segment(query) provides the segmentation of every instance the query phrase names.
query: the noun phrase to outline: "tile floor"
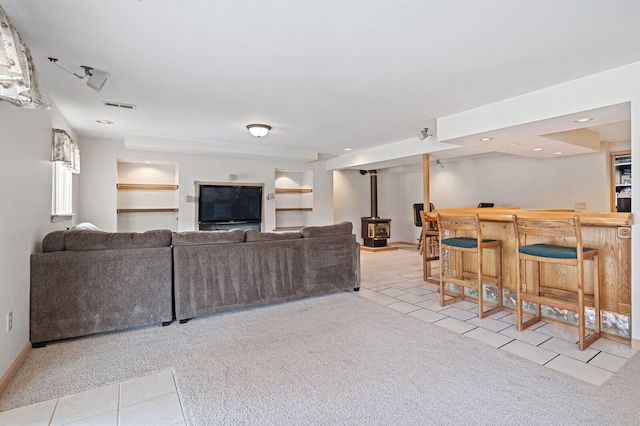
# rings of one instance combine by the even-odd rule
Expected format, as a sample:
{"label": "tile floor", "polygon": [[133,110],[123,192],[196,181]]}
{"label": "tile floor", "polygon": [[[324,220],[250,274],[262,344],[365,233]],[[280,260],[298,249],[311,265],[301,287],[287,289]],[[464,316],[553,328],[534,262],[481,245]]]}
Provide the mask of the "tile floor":
{"label": "tile floor", "polygon": [[[506,351],[560,372],[598,386],[606,382],[636,352],[627,345],[601,338],[584,351],[577,350],[577,332],[571,328],[542,322],[520,333],[515,326],[515,314],[505,311],[481,320],[477,319],[477,304],[465,300],[443,308],[439,304],[438,286],[422,281],[421,257],[411,245],[401,250],[378,252],[361,252],[362,268],[362,289],[354,294],[402,313],[450,330],[467,338],[476,339],[497,349]],[[163,426],[186,425],[172,372],[168,370],[151,375],[11,410],[0,412],[0,425],[81,425],[85,426],[146,425]]]}
{"label": "tile floor", "polygon": [[465,300],[441,308],[439,301],[438,285],[424,282],[422,278],[421,256],[410,246],[400,250],[376,252],[361,252],[362,274],[361,290],[357,294],[371,301],[492,346],[497,349],[506,351],[597,386],[602,385],[618,371],[635,352],[629,345],[602,338],[583,351],[578,350],[578,331],[570,327],[542,322],[532,326],[522,332],[517,332],[515,312],[503,311],[481,320],[477,319],[477,303]]}
{"label": "tile floor", "polygon": [[177,392],[172,372],[168,369],[158,373],[119,383],[11,410],[0,412],[0,425],[32,425],[55,426],[60,425],[105,426],[146,425],[163,426],[186,425],[180,401]]}

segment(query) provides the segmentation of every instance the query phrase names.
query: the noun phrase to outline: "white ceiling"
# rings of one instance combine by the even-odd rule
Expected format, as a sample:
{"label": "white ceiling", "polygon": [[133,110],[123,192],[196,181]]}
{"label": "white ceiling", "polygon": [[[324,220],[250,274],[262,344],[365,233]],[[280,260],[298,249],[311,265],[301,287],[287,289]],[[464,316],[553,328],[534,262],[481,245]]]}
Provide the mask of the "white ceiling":
{"label": "white ceiling", "polygon": [[[57,105],[79,136],[122,139],[126,135],[145,135],[251,147],[312,151],[331,156],[343,155],[345,147],[357,151],[415,137],[419,129],[432,126],[437,118],[640,60],[640,1],[625,0],[319,0],[0,0],[1,4],[28,45],[41,79]],[[528,144],[545,143],[553,149],[554,140],[539,135],[571,129],[552,122],[531,124],[519,129],[505,129],[503,134],[523,140],[519,148],[492,143],[481,145],[449,140],[463,148],[436,153],[439,159],[492,152],[524,153]],[[602,140],[624,140],[630,133],[627,104],[603,121],[579,125],[597,132]],[[82,64],[107,74],[109,80],[98,94],[82,81],[51,63],[46,57],[57,57],[59,65],[82,75]],[[252,122],[273,125],[272,133],[260,140],[251,137],[244,127]],[[120,110],[102,105],[104,101],[137,105],[135,110]],[[114,121],[112,125],[98,125],[98,118]]]}

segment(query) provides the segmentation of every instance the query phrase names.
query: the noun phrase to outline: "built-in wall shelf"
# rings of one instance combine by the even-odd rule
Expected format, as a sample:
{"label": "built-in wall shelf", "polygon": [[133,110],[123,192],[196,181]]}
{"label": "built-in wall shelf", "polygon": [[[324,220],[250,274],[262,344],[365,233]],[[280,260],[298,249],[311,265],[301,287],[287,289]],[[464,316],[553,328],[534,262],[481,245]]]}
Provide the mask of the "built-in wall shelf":
{"label": "built-in wall shelf", "polygon": [[122,209],[117,209],[117,213],[140,213],[149,212],[153,213],[170,212],[177,212],[180,210],[177,208],[120,208]]}
{"label": "built-in wall shelf", "polygon": [[173,231],[178,231],[179,193],[178,165],[174,162],[159,162],[143,160],[117,160],[117,173],[115,182],[117,199],[116,210],[118,232],[142,232],[152,229],[169,229]]}
{"label": "built-in wall shelf", "polygon": [[611,210],[618,212],[631,212],[632,180],[632,173],[631,154],[628,150],[624,152],[617,152],[611,153],[612,170],[612,201]]}
{"label": "built-in wall shelf", "polygon": [[276,171],[275,176],[275,212],[276,216],[275,229],[279,231],[282,230],[298,230],[313,223],[313,209],[314,205],[313,180],[313,171]]}
{"label": "built-in wall shelf", "polygon": [[151,184],[133,184],[117,183],[115,187],[119,190],[177,190],[179,185],[173,185]]}
{"label": "built-in wall shelf", "polygon": [[276,188],[274,192],[279,194],[288,193],[294,193],[298,194],[303,193],[311,193],[313,189],[308,188],[296,189],[280,188]]}

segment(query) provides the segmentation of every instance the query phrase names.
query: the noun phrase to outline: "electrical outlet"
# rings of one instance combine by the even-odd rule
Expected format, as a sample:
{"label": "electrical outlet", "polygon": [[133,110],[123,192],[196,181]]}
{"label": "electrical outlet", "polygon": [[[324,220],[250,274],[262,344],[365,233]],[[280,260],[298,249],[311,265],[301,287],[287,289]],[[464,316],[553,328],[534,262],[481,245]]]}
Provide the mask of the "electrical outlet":
{"label": "electrical outlet", "polygon": [[12,312],[8,312],[7,315],[7,329],[6,327],[7,332],[10,332],[12,330],[13,324],[13,314]]}
{"label": "electrical outlet", "polygon": [[575,209],[578,210],[585,210],[587,208],[587,204],[583,202],[577,202],[579,203],[575,203]]}

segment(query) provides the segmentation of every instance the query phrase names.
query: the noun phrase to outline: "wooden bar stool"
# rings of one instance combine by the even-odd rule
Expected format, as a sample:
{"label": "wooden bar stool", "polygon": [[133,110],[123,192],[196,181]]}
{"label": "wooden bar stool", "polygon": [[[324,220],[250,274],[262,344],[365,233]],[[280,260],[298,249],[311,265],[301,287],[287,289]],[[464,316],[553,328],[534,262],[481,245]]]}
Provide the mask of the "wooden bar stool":
{"label": "wooden bar stool", "polygon": [[[464,287],[476,289],[478,293],[478,318],[482,319],[484,317],[503,310],[502,281],[502,246],[501,241],[489,239],[483,239],[478,215],[468,216],[444,216],[438,213],[437,218],[439,234],[440,248],[440,305],[444,306],[455,302],[464,299]],[[498,299],[497,306],[484,311],[484,293],[483,286],[484,282],[496,285],[498,289]],[[483,253],[485,249],[495,250],[495,276],[490,276],[485,273],[483,267]],[[465,270],[464,265],[473,265],[467,259],[470,255],[474,255],[476,259],[475,266],[476,271]],[[445,283],[451,283],[459,286],[459,293],[445,290]],[[445,250],[449,253],[448,272],[445,276]],[[452,299],[445,300],[445,296],[452,296]]]}
{"label": "wooden bar stool", "polygon": [[439,284],[440,280],[432,275],[432,262],[439,260],[439,233],[436,226],[437,218],[430,217],[423,211],[420,212],[422,220],[422,248],[421,252],[423,259],[423,281],[435,284]]}
{"label": "wooden bar stool", "polygon": [[[513,215],[517,252],[516,272],[517,276],[517,323],[519,332],[541,320],[541,305],[577,312],[579,320],[579,349],[583,350],[600,337],[599,273],[598,250],[590,248],[583,247],[581,227],[579,217],[551,219],[530,218]],[[567,289],[541,282],[542,268],[543,263],[576,267],[577,277],[575,281],[567,279]],[[587,294],[585,290],[584,271],[584,261],[591,261],[593,268],[593,295]],[[585,320],[585,305],[595,308],[595,332],[585,337],[586,324]],[[524,322],[523,301],[537,304],[534,317]],[[534,262],[533,271],[528,275],[526,269],[527,261]],[[570,274],[564,273],[555,277],[554,281],[560,281],[561,277],[573,278]],[[575,245],[566,246],[574,241]],[[527,276],[530,280],[527,284]]]}

